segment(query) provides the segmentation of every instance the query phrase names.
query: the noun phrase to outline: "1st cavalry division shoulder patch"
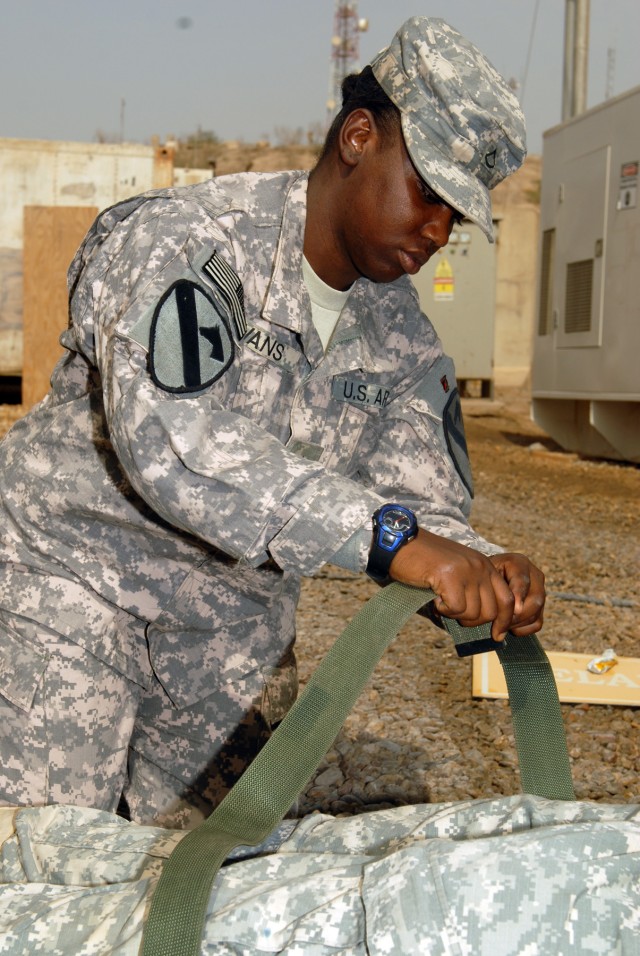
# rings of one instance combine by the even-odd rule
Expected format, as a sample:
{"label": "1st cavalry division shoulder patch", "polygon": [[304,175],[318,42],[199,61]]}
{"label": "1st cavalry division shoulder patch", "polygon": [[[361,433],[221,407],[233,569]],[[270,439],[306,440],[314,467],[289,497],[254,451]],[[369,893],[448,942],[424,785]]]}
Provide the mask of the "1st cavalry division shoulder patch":
{"label": "1st cavalry division shoulder patch", "polygon": [[226,319],[204,289],[192,281],[183,279],[176,282],[165,292],[157,307],[152,320],[150,339],[150,372],[154,383],[166,391],[184,393],[203,390],[218,380],[231,364],[234,356],[234,345]]}
{"label": "1st cavalry division shoulder patch", "polygon": [[[458,389],[454,388],[448,399],[442,415],[443,426],[447,447],[460,477],[471,497],[474,498],[474,484],[469,460],[462,413],[461,403]],[[449,387],[447,382],[447,388],[442,387],[447,392]]]}

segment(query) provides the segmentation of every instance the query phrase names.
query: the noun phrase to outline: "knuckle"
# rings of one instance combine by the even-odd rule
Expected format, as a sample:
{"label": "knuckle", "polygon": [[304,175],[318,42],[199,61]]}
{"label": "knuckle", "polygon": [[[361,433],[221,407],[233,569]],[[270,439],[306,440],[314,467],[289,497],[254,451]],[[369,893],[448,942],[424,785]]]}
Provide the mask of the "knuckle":
{"label": "knuckle", "polygon": [[535,595],[531,598],[534,607],[539,612],[541,612],[545,605],[546,598],[544,594],[538,594],[540,595]]}

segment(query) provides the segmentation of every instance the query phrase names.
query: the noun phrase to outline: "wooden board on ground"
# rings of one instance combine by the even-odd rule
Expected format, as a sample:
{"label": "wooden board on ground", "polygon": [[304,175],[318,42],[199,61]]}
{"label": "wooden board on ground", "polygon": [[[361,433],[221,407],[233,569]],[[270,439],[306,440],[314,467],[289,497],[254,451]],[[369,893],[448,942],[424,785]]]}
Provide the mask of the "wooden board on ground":
{"label": "wooden board on ground", "polygon": [[[619,658],[614,667],[604,674],[594,674],[587,670],[587,665],[596,655],[575,654],[564,652],[547,652],[555,677],[561,702],[619,705],[624,706],[640,706],[640,658]],[[504,698],[508,697],[503,671],[496,653],[490,652],[473,657],[472,691],[473,697]]]}
{"label": "wooden board on ground", "polygon": [[68,322],[68,299],[66,281],[66,273],[77,249],[98,212],[96,207],[56,206],[24,206],[23,263],[24,267],[22,402],[26,410],[45,396],[48,391],[51,374],[62,352],[58,339]]}

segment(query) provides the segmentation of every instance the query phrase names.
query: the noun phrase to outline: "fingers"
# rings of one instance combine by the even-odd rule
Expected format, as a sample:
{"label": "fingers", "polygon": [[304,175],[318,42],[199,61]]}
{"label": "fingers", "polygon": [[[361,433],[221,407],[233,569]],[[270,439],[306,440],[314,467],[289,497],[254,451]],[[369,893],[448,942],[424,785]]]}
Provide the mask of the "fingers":
{"label": "fingers", "polygon": [[439,613],[455,619],[464,626],[471,627],[491,622],[491,636],[497,641],[503,640],[512,623],[514,611],[514,597],[503,577],[498,573],[483,568],[481,579],[462,582],[458,576],[451,580],[444,574],[440,583],[440,595],[434,603]]}
{"label": "fingers", "polygon": [[541,629],[543,621],[545,598],[545,587],[544,574],[522,554],[502,554],[493,556],[490,560],[503,576],[514,597],[514,615],[509,629],[517,636],[524,636],[535,633]]}
{"label": "fingers", "polygon": [[489,558],[472,549],[420,529],[417,537],[403,547],[394,558],[389,572],[393,579],[413,586],[431,589],[438,595],[433,604],[439,614],[458,620],[464,626],[477,626],[491,622],[491,636],[498,641],[503,640],[509,630],[518,637],[536,633],[542,626],[545,596],[544,574],[523,555],[514,553],[494,555]]}
{"label": "fingers", "polygon": [[433,589],[438,596],[434,603],[437,611],[444,616],[455,618],[464,626],[475,626],[492,622],[491,635],[497,640],[503,639],[509,629],[514,617],[515,597],[501,567],[495,567],[487,557],[469,548],[420,529],[417,537],[402,548],[394,558],[390,568],[391,578],[410,585]]}

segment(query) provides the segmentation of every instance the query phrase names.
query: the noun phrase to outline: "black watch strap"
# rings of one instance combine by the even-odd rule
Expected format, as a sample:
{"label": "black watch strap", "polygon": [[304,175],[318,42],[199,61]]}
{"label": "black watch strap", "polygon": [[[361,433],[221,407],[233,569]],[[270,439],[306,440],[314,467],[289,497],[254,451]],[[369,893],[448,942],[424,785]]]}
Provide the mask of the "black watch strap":
{"label": "black watch strap", "polygon": [[397,504],[386,504],[377,510],[372,517],[373,531],[373,537],[366,572],[371,578],[379,583],[384,583],[389,580],[389,569],[394,557],[400,548],[417,535],[418,529],[417,520],[413,512],[404,506]]}

